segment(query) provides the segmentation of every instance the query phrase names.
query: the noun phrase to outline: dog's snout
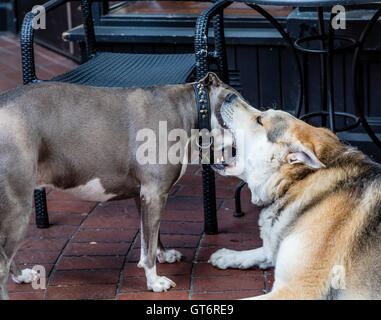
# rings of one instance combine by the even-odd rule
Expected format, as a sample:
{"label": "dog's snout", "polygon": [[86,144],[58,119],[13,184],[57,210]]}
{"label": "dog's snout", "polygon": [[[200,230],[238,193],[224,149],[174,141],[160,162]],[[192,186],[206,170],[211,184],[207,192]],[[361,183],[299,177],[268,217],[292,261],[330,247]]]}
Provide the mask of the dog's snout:
{"label": "dog's snout", "polygon": [[225,99],[225,100],[227,103],[231,103],[237,96],[236,94],[231,93],[227,95]]}

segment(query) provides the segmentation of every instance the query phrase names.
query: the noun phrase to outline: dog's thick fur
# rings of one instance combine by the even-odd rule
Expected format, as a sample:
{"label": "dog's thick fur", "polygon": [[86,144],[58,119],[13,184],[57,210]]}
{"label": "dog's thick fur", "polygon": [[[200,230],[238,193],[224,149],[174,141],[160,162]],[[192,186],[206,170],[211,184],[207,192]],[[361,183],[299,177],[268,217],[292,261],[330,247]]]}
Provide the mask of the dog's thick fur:
{"label": "dog's thick fur", "polygon": [[[170,190],[185,170],[186,162],[179,163],[139,164],[135,154],[141,142],[137,142],[137,134],[141,128],[152,130],[159,136],[159,121],[166,121],[168,131],[183,128],[191,138],[191,130],[198,128],[198,117],[194,90],[192,84],[159,86],[143,88],[99,88],[50,82],[27,85],[0,95],[0,299],[8,298],[6,284],[10,270],[16,282],[30,282],[37,276],[31,269],[18,270],[13,259],[24,237],[32,208],[33,191],[36,186],[49,186],[69,192],[88,200],[101,201],[135,198],[141,217],[141,255],[139,266],[145,269],[148,288],[158,292],[167,290],[176,285],[170,279],[157,275],[155,262],[175,262],[181,259],[181,253],[175,250],[165,250],[159,239],[160,219]],[[236,91],[221,82],[216,75],[210,73],[200,81],[209,92],[212,128],[218,126],[216,112],[228,94]],[[189,140],[182,146],[185,155],[189,145]],[[168,149],[178,141],[168,141]]]}
{"label": "dog's thick fur", "polygon": [[[240,268],[245,269],[256,265],[262,268],[275,267],[275,281],[271,292],[258,298],[267,299],[381,299],[381,167],[359,151],[340,142],[338,138],[327,129],[313,127],[285,112],[272,110],[262,112],[251,107],[239,97],[224,102],[221,113],[226,125],[234,131],[241,129],[245,131],[244,153],[238,151],[237,161],[242,161],[244,170],[238,176],[246,181],[252,193],[252,202],[265,207],[261,211],[259,223],[264,247],[247,251],[219,250],[211,256],[211,263],[220,268]],[[217,171],[224,175],[235,175],[235,164],[230,164],[221,169],[221,165],[217,166]]]}

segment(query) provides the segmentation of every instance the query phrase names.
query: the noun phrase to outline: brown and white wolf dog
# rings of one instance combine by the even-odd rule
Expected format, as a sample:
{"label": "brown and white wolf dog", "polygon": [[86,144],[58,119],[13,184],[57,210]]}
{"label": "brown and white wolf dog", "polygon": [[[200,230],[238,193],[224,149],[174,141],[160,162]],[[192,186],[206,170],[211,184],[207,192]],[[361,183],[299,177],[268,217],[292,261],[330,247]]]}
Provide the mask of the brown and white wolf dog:
{"label": "brown and white wolf dog", "polygon": [[[371,160],[359,151],[340,142],[338,138],[327,129],[314,127],[285,112],[272,110],[260,111],[250,106],[237,95],[229,94],[221,108],[221,116],[226,125],[234,134],[239,128],[245,132],[244,153],[237,149],[236,160],[215,164],[215,169],[223,175],[236,175],[247,182],[252,194],[252,203],[265,206],[260,215],[259,224],[263,241],[263,247],[247,251],[219,250],[212,255],[210,261],[213,265],[221,269],[232,268],[246,269],[255,266],[262,268],[275,267],[275,282],[271,292],[257,298],[272,299],[381,299],[381,166]],[[236,168],[238,162],[243,163],[243,170],[238,174]]]}

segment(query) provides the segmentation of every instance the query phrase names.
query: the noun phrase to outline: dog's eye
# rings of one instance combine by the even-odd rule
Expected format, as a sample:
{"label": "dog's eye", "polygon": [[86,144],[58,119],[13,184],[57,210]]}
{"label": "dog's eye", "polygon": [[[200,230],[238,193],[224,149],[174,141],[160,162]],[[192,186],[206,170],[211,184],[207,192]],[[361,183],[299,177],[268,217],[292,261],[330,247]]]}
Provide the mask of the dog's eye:
{"label": "dog's eye", "polygon": [[262,126],[263,126],[262,119],[261,115],[260,117],[259,115],[256,119],[257,123]]}

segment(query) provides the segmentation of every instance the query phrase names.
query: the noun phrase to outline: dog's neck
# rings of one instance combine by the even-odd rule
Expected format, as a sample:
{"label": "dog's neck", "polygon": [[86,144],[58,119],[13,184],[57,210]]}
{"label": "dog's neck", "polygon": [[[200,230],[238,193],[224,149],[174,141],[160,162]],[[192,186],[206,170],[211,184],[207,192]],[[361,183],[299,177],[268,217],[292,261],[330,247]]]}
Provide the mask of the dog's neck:
{"label": "dog's neck", "polygon": [[[187,115],[186,120],[191,127],[191,129],[195,129],[199,128],[199,113],[197,104],[196,95],[193,85],[198,83],[196,82],[184,85],[180,88],[176,89],[182,91],[178,92],[178,96],[184,98],[178,101],[178,106],[182,114]],[[210,129],[212,130],[221,126],[219,126],[216,113],[217,109],[217,103],[222,104],[221,97],[217,94],[220,92],[214,92],[218,88],[212,88],[209,86],[204,86],[205,95],[207,93],[209,100],[209,109]]]}

